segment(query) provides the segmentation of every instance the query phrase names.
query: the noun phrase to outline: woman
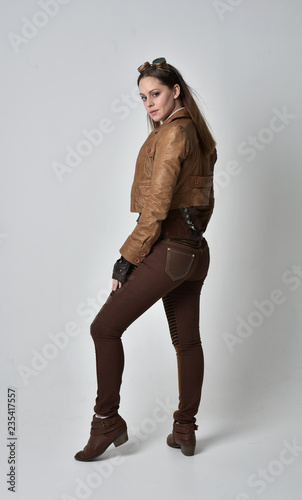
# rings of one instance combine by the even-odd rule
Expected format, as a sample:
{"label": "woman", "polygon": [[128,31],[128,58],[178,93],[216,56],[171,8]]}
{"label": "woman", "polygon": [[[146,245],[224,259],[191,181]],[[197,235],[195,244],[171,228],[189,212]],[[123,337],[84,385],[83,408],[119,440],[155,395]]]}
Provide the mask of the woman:
{"label": "woman", "polygon": [[124,357],[121,336],[129,325],[157,301],[162,298],[178,363],[179,387],[179,407],[174,413],[173,431],[166,440],[169,446],[180,449],[184,455],[193,455],[195,448],[196,415],[199,407],[203,377],[203,354],[199,331],[199,312],[200,292],[209,267],[209,251],[207,243],[203,236],[212,213],[214,204],[213,185],[213,170],[216,159],[215,142],[188,86],[177,69],[166,62],[165,58],[158,58],[151,65],[148,61],[138,68],[140,74],[138,80],[139,91],[153,129],[139,152],[131,194],[131,211],[139,213],[136,227],[120,249],[121,257],[114,266],[112,292],[91,325],[91,334],[95,343],[97,370],[98,390],[89,440],[84,449],[75,455],[76,460],[89,461],[102,454],[112,443],[117,447],[128,440],[126,423],[118,413],[120,398],[119,394],[124,363]]}

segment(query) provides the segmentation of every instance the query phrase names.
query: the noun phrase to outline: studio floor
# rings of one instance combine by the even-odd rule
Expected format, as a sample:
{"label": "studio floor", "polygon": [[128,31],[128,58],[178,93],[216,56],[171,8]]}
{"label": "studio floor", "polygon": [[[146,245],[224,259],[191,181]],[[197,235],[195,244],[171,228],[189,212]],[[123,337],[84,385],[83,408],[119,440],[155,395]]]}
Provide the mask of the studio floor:
{"label": "studio floor", "polygon": [[164,401],[158,401],[160,408],[137,420],[132,416],[128,422],[129,441],[118,448],[112,446],[96,461],[85,463],[75,461],[72,455],[86,444],[91,423],[80,416],[73,417],[67,416],[61,421],[52,418],[36,419],[29,418],[22,431],[24,438],[19,441],[17,498],[24,500],[34,499],[53,500],[117,499],[130,500],[137,499],[152,500],[156,498],[168,500],[194,499],[217,500],[252,500],[260,498],[264,500],[301,500],[301,474],[302,452],[301,426],[299,422],[289,418],[285,424],[277,420],[271,422],[267,419],[260,423],[252,419],[235,421],[219,418],[210,418],[199,419],[196,453],[193,457],[186,457],[178,450],[169,448],[164,441],[171,428],[171,422],[167,415]]}

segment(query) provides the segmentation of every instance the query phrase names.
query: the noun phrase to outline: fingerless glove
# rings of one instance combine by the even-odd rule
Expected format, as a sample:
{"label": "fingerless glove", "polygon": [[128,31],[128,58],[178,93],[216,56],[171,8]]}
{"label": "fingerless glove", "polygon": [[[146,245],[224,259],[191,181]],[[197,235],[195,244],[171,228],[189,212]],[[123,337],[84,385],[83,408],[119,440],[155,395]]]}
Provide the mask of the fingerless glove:
{"label": "fingerless glove", "polygon": [[126,281],[132,270],[135,266],[130,262],[126,260],[122,255],[121,258],[117,260],[115,264],[114,263],[112,278],[117,280],[121,283],[124,284]]}

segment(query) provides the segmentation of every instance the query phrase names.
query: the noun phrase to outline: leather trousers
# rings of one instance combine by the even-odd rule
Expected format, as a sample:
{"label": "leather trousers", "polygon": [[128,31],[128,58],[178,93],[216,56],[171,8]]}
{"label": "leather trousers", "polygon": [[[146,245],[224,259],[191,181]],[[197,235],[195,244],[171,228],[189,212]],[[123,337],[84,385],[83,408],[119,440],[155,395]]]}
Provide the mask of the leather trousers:
{"label": "leather trousers", "polygon": [[120,389],[124,364],[124,354],[122,342],[122,335],[129,326],[158,300],[162,298],[172,340],[177,357],[179,392],[179,405],[174,414],[174,419],[181,423],[195,423],[201,397],[204,368],[204,361],[199,329],[200,294],[209,266],[209,248],[204,237],[198,247],[193,248],[175,240],[161,239],[156,242],[145,259],[132,273],[124,285],[111,294],[95,318],[91,326],[91,334],[95,345],[98,391],[94,410],[98,415],[113,416],[117,414],[120,402]]}

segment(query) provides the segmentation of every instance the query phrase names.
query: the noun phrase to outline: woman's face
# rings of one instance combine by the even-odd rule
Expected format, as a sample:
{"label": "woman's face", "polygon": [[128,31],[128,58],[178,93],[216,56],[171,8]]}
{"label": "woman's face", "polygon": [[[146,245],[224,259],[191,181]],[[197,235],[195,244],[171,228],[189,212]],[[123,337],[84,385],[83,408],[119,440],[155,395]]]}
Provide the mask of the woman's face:
{"label": "woman's face", "polygon": [[165,85],[162,84],[157,78],[148,76],[150,77],[145,77],[140,80],[139,87],[140,94],[147,112],[155,122],[164,121],[172,112],[181,107],[180,99],[178,99],[180,92],[180,88],[178,84],[175,85],[173,89],[171,89]]}

